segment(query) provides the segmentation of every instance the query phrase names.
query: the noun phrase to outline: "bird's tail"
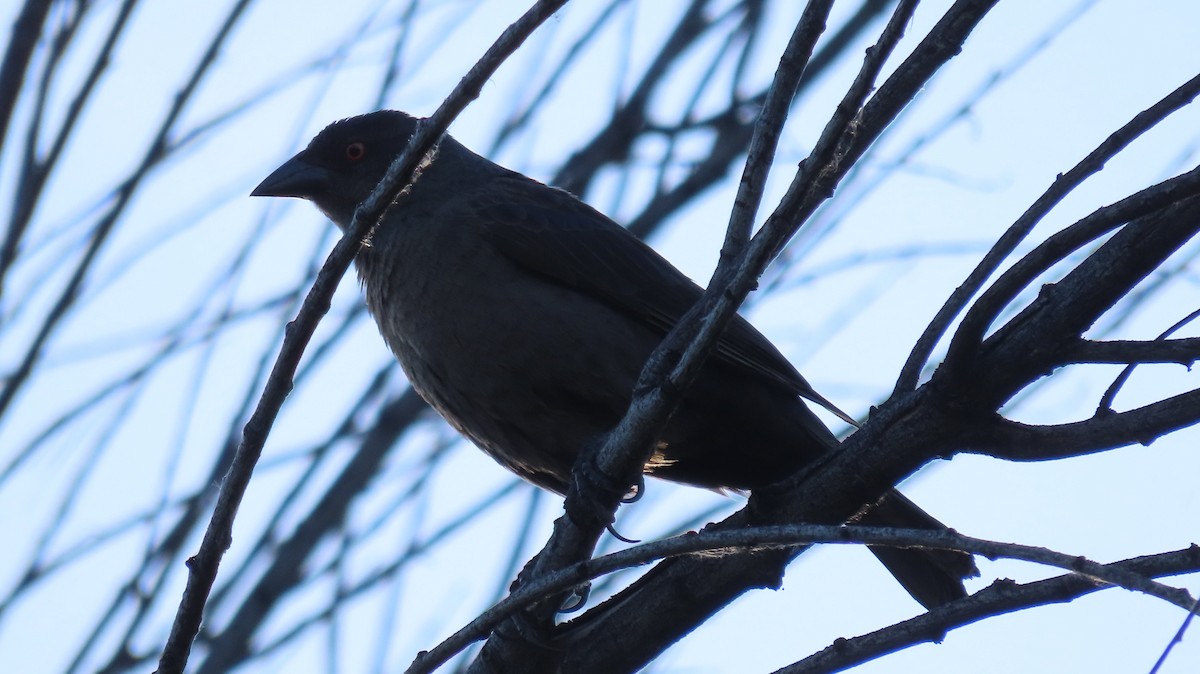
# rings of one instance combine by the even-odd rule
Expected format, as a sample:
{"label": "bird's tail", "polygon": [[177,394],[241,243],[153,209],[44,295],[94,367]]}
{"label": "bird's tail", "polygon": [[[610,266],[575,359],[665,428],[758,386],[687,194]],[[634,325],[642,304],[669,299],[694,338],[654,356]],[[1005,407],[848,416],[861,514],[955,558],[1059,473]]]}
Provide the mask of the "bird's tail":
{"label": "bird's tail", "polygon": [[[962,579],[978,576],[978,571],[970,554],[956,551],[918,548],[900,548],[872,546],[871,550],[911,595],[929,610],[949,602],[967,596]],[[893,490],[859,516],[853,523],[862,525],[942,530],[948,528],[897,491]]]}

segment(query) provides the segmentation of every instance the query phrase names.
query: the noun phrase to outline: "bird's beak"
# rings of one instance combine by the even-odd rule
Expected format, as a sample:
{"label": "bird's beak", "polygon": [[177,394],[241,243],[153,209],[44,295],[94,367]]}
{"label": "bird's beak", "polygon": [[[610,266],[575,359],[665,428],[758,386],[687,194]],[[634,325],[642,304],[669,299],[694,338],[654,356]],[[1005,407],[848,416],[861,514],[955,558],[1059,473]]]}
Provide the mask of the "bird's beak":
{"label": "bird's beak", "polygon": [[249,196],[294,197],[310,199],[315,195],[320,193],[321,188],[328,184],[328,172],[324,169],[306,162],[304,153],[300,153],[283,164],[269,175],[251,192]]}

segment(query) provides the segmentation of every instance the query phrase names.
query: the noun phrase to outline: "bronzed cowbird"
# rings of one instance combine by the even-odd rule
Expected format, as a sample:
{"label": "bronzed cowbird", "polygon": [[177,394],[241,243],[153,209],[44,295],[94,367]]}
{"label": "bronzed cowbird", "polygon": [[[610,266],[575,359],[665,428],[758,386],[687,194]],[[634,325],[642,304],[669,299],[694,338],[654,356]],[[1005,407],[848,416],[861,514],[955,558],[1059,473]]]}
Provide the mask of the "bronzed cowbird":
{"label": "bronzed cowbird", "polygon": [[[700,296],[701,289],[633,234],[570,194],[501,167],[445,136],[411,183],[389,208],[355,260],[369,309],[416,391],[456,429],[514,473],[549,490],[565,494],[576,455],[611,430],[628,408],[637,375],[655,346]],[[750,490],[781,480],[818,455],[837,449],[838,441],[801,398],[829,406],[766,338],[739,316],[732,321],[661,434],[644,472],[669,480],[707,488]],[[380,111],[333,123],[259,185],[251,194],[309,199],[342,230],[349,228],[356,206],[368,196],[415,131],[416,119],[400,111]],[[961,579],[975,573],[970,555],[953,552],[875,547],[873,551],[918,601],[930,608],[965,595]],[[894,490],[865,512],[860,523],[938,529],[945,527]]]}

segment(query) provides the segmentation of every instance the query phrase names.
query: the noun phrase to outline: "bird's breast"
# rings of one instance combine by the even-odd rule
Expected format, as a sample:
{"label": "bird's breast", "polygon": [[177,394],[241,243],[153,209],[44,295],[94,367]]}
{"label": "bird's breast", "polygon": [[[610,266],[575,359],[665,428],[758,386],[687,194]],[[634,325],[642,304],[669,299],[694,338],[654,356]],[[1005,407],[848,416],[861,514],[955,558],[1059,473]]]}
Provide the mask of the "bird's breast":
{"label": "bird's breast", "polygon": [[378,239],[360,264],[368,305],[387,344],[396,355],[415,389],[461,432],[520,474],[566,474],[579,447],[607,431],[626,409],[635,377],[659,337],[593,298],[517,266],[478,238],[445,229]]}

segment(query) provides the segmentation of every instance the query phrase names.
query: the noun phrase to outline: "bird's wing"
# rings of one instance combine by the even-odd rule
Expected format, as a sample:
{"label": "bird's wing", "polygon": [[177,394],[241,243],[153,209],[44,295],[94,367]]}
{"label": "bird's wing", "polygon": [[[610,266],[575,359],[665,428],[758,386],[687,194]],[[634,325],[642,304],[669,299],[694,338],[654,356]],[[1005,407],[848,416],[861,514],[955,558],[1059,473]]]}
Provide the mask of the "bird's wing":
{"label": "bird's wing", "polygon": [[[467,202],[480,223],[486,223],[484,236],[496,250],[526,270],[545,276],[599,300],[666,334],[699,299],[703,290],[644,242],[594,209],[565,192],[544,186],[517,174],[502,177]],[[741,316],[735,316],[717,343],[713,357],[752,372],[822,406],[854,426],[857,422],[816,392],[777,349]]]}

